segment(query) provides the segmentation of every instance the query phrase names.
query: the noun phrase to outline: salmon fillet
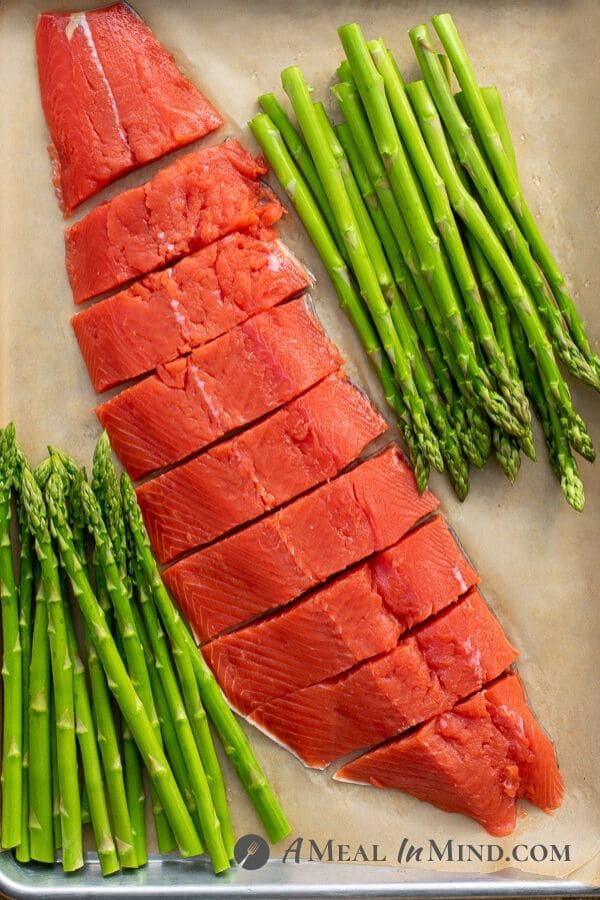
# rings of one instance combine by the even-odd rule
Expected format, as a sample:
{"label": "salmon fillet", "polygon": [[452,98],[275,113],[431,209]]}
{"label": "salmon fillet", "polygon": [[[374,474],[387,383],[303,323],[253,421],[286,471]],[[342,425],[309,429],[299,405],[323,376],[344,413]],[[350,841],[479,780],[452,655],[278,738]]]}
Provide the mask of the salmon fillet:
{"label": "salmon fillet", "polygon": [[387,424],[368,400],[342,373],[335,373],[258,424],[138,488],[138,498],[155,552],[161,562],[168,562],[188,550],[209,542],[238,526],[261,515],[333,476],[352,461],[375,438],[386,430]]}
{"label": "salmon fillet", "polygon": [[552,745],[529,709],[521,683],[516,675],[509,674],[449,711],[436,717],[407,736],[393,741],[362,756],[341,768],[334,777],[338,780],[370,784],[382,788],[397,788],[449,812],[457,812],[472,817],[493,835],[504,836],[513,832],[516,821],[516,799],[523,797],[548,812],[561,804],[564,788]]}
{"label": "salmon fillet", "polygon": [[402,632],[454,602],[477,578],[441,518],[437,516],[393,546],[278,614],[219,638],[204,646],[204,653],[228,699],[239,712],[247,714],[260,704],[340,674],[363,660],[393,649]]}
{"label": "salmon fillet", "polygon": [[258,239],[246,234],[235,233],[213,243],[169,268],[147,276],[127,289],[79,313],[72,318],[72,324],[95,389],[100,392],[147,372],[223,334],[252,316],[274,306],[307,288],[310,282],[308,274],[291,252],[279,241]]}
{"label": "salmon fillet", "polygon": [[79,303],[162,267],[236,230],[273,224],[283,214],[283,209],[271,193],[257,179],[267,171],[262,161],[256,160],[234,139],[221,144],[189,153],[162,169],[148,183],[124,192],[94,209],[66,231],[66,264],[75,302]]}
{"label": "salmon fillet", "polygon": [[396,645],[400,630],[398,623],[386,609],[379,594],[373,590],[366,566],[341,577],[283,612],[256,624],[217,639],[204,647],[204,654],[231,704],[239,712],[245,715],[261,703],[332,676],[371,656],[390,650]]}
{"label": "salmon fillet", "polygon": [[96,410],[99,420],[108,433],[113,447],[131,477],[137,478],[182,459],[235,429],[252,421],[288,401],[339,368],[342,360],[301,298],[253,317],[212,342],[175,361],[159,367],[156,373],[122,392]]}
{"label": "salmon fillet", "polygon": [[197,636],[202,641],[284,604],[362,559],[394,543],[420,520],[436,509],[439,501],[429,492],[418,494],[413,474],[398,448],[391,445],[381,453],[254,524],[186,558],[164,571],[163,576]]}
{"label": "salmon fillet", "polygon": [[297,691],[269,702],[255,709],[249,718],[252,722],[296,754],[308,766],[320,769],[349,752],[376,744],[454,706],[457,701],[480,689],[484,684],[504,672],[518,656],[475,587],[460,601],[401,640],[392,651],[374,660],[365,662],[344,675]]}
{"label": "salmon fillet", "polygon": [[36,31],[36,47],[42,104],[51,139],[50,154],[53,162],[55,186],[62,207],[68,214],[80,203],[126,172],[206,135],[223,124],[222,117],[181,72],[171,57],[136,13],[124,2],[81,13],[44,13],[39,16]]}

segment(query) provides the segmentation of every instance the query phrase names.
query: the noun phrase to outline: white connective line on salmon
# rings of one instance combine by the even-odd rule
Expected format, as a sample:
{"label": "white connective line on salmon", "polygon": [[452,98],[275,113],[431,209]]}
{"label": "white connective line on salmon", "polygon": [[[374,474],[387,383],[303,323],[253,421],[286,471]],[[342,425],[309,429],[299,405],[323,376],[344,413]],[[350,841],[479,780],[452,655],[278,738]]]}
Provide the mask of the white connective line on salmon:
{"label": "white connective line on salmon", "polygon": [[111,87],[99,58],[91,30],[85,13],[74,13],[69,17],[69,21],[66,27],[65,32],[67,39],[71,40],[76,29],[79,27],[82,31],[89,49],[91,58],[99,73],[106,89],[109,101],[117,127],[119,135],[125,144],[129,147],[129,143],[127,135],[122,125],[117,106]]}

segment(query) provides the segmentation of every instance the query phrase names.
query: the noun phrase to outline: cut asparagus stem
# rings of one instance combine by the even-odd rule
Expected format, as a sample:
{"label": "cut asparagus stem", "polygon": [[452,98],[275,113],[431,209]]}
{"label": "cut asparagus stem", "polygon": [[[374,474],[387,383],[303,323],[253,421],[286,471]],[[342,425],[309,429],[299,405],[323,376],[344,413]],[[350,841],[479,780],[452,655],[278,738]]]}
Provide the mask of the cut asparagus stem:
{"label": "cut asparagus stem", "polygon": [[[200,852],[199,840],[163,751],[156,737],[145,709],[131,682],[112,636],[107,628],[104,614],[91,588],[85,571],[80,564],[64,509],[64,490],[59,477],[53,474],[47,483],[46,492],[51,527],[58,544],[61,561],[84,619],[92,635],[97,652],[105,671],[110,688],[130,728],[143,758],[150,777],[154,781],[183,856],[193,856]],[[48,527],[42,498],[34,481],[24,473],[24,496],[29,507],[42,528],[47,532]]]}
{"label": "cut asparagus stem", "polygon": [[18,846],[21,841],[22,767],[22,734],[23,730],[22,711],[23,706],[22,653],[19,625],[19,605],[18,592],[13,563],[13,551],[11,535],[11,509],[15,468],[17,461],[14,426],[10,423],[3,431],[0,437],[0,594],[2,629],[2,680],[3,684],[2,735],[2,817],[1,844],[4,849]]}
{"label": "cut asparagus stem", "polygon": [[29,716],[30,681],[32,630],[34,552],[23,504],[19,501],[18,509],[19,513],[20,559],[19,584],[19,627],[22,656],[22,783],[21,810],[21,841],[15,851],[16,859],[20,862],[30,862],[31,856],[29,829],[29,759],[30,739]]}
{"label": "cut asparagus stem", "polygon": [[[571,334],[582,354],[598,374],[600,370],[600,359],[592,353],[583,323],[570,296],[563,276],[545,241],[522,193],[513,163],[506,152],[485,102],[474,71],[450,14],[443,14],[433,17],[432,21],[453,67],[481,139],[506,201],[509,205],[535,258],[543,270],[561,311],[569,326]],[[593,384],[600,390],[600,383]]]}
{"label": "cut asparagus stem", "polygon": [[172,601],[163,583],[159,568],[153,555],[133,486],[127,475],[123,473],[121,477],[121,491],[125,514],[137,560],[172,646],[179,651],[188,653],[192,663],[202,699],[209,716],[221,739],[226,753],[231,760],[264,826],[270,840],[275,844],[289,833],[290,827],[258,761],[237,721],[226,702],[214,677]]}
{"label": "cut asparagus stem", "polygon": [[353,287],[351,275],[335,244],[319,209],[302,176],[286,149],[281,136],[268,116],[262,114],[253,118],[249,124],[279,181],[295,208],[321,258],[336,291],[341,308],[345,310],[378,376],[388,403],[398,416],[398,425],[405,441],[411,462],[414,468],[417,485],[420,492],[425,489],[429,476],[429,467],[426,459],[416,442],[409,415],[395,382],[391,365],[384,352],[381,341],[357,292]]}
{"label": "cut asparagus stem", "polygon": [[[573,409],[569,391],[556,362],[552,348],[530,296],[505,249],[474,197],[467,191],[456,169],[433,98],[424,82],[415,82],[407,87],[427,144],[438,169],[444,180],[453,206],[477,241],[499,279],[512,309],[524,328],[547,392],[556,397],[561,416],[568,425],[570,438],[578,451],[588,458],[593,458],[594,452],[585,424]],[[448,93],[443,73],[436,65],[437,57],[429,50],[427,30],[421,27],[410,32],[421,67],[426,73],[449,128],[453,128],[452,137],[462,162],[473,152],[474,144],[469,138],[468,127],[462,118],[452,95]],[[475,153],[487,174],[487,168],[475,146]],[[501,205],[508,211],[500,197]],[[465,135],[461,122],[467,130]]]}
{"label": "cut asparagus stem", "polygon": [[338,31],[371,125],[374,136],[388,173],[391,185],[415,244],[423,271],[431,281],[434,295],[445,320],[458,362],[464,374],[469,377],[476,393],[491,419],[510,433],[521,434],[524,426],[515,416],[503,398],[491,387],[486,373],[479,364],[465,328],[456,291],[441,250],[440,241],[431,224],[421,200],[405,153],[400,141],[386,96],[383,80],[376,68],[358,24],[341,27]]}
{"label": "cut asparagus stem", "polygon": [[102,874],[106,876],[120,870],[119,860],[113,838],[104,788],[104,782],[92,712],[89,698],[84,666],[77,646],[73,624],[68,606],[65,602],[65,621],[69,651],[73,668],[75,714],[76,718],[76,730],[80,751],[90,819]]}
{"label": "cut asparagus stem", "polygon": [[399,69],[382,40],[370,42],[368,46],[377,69],[383,79],[388,102],[400,136],[409,155],[422,185],[464,300],[466,310],[484,353],[487,365],[495,377],[503,395],[518,417],[527,426],[530,422],[529,408],[520,379],[514,382],[482,300],[443,181],[429,153],[405,90]]}
{"label": "cut asparagus stem", "polygon": [[448,469],[453,487],[459,499],[464,500],[468,491],[468,469],[455,433],[448,420],[441,398],[422,358],[417,334],[405,310],[376,230],[372,222],[343,149],[327,117],[322,104],[315,104],[321,129],[327,138],[330,149],[340,168],[345,188],[354,212],[356,222],[386,301],[389,305],[393,323],[413,372],[416,387],[423,401],[427,414],[437,433],[441,451]]}
{"label": "cut asparagus stem", "polygon": [[550,461],[559,480],[565,498],[575,510],[581,512],[585,505],[584,489],[579,474],[576,461],[571,455],[568,440],[558,415],[554,398],[545,393],[533,357],[530,352],[523,329],[515,317],[511,317],[511,325],[513,340],[526,388],[532,400],[543,429],[548,449]]}
{"label": "cut asparagus stem", "polygon": [[[120,865],[125,868],[135,868],[145,864],[147,859],[145,845],[145,827],[142,831],[144,840],[139,859],[137,855],[131,819],[128,807],[122,760],[108,685],[88,628],[84,626],[84,633],[95,727],[103,768],[116,848]],[[81,482],[86,480],[85,471],[79,470],[74,477],[70,493],[71,525],[75,548],[84,569],[87,565],[84,541],[86,528],[83,507],[81,501]],[[143,792],[140,761],[135,745],[131,744],[136,758],[139,776],[134,787]]]}
{"label": "cut asparagus stem", "polygon": [[518,179],[518,171],[515,150],[500,93],[496,86],[491,86],[482,88],[482,95],[486,106],[496,129],[505,152],[513,169],[514,174]]}
{"label": "cut asparagus stem", "polygon": [[[574,343],[564,326],[564,321],[550,291],[513,214],[500,190],[474,137],[444,79],[436,54],[431,51],[430,40],[426,26],[418,26],[409,33],[431,94],[458,152],[460,160],[469,173],[491,218],[496,222],[503,240],[514,259],[515,267],[530,289],[540,313],[543,317],[557,351],[571,372],[578,378],[600,389],[600,381],[593,360],[592,364]],[[490,257],[491,266],[496,269],[493,261]]]}
{"label": "cut asparagus stem", "polygon": [[47,608],[41,581],[41,575],[37,572],[29,690],[29,730],[30,744],[29,767],[29,809],[28,820],[31,858],[37,862],[54,863],[53,782],[53,758],[50,708],[51,704],[51,676],[48,634],[48,623]]}
{"label": "cut asparagus stem", "polygon": [[336,244],[344,260],[348,263],[348,257],[346,248],[336,220],[312,159],[300,135],[278,101],[274,94],[270,93],[259,97],[258,102],[280,133],[289,152],[302,174],[315,199]]}
{"label": "cut asparagus stem", "polygon": [[382,293],[357,225],[355,217],[342,180],[341,173],[320,126],[306,83],[299,68],[293,66],[281,72],[282,84],[290,99],[307,144],[343,236],[355,275],[393,369],[412,420],[414,432],[423,452],[434,466],[441,471],[443,463],[438,442],[428,420],[424,406],[415,386],[409,364],[394,328],[390,313]]}
{"label": "cut asparagus stem", "polygon": [[62,863],[64,871],[74,871],[83,866],[82,826],[75,728],[73,670],[68,647],[64,607],[57,560],[54,550],[46,516],[45,506],[40,488],[28,467],[23,466],[21,493],[41,570],[41,577],[48,617],[48,631],[53,689],[54,719],[56,730],[56,756],[59,792],[59,810],[62,839]]}

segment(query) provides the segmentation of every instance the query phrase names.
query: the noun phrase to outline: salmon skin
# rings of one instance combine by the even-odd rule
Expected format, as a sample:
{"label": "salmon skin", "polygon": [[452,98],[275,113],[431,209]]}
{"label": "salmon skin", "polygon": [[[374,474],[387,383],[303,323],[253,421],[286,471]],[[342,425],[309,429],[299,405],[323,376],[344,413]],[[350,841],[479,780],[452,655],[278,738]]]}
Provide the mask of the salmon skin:
{"label": "salmon skin", "polygon": [[56,191],[62,208],[68,214],[80,203],[125,173],[208,134],[223,124],[220,114],[183,75],[171,57],[140,18],[125,2],[77,14],[45,12],[39,16],[36,31],[36,47],[42,104],[51,139],[50,149]]}
{"label": "salmon skin", "polygon": [[271,225],[281,217],[283,208],[258,178],[267,172],[262,160],[255,160],[236,140],[230,139],[221,144],[189,153],[162,169],[148,183],[124,192],[94,209],[66,231],[66,264],[75,302],[79,303],[162,267],[234,231]]}
{"label": "salmon skin", "polygon": [[294,752],[308,767],[321,768],[349,752],[374,745],[451,708],[459,700],[478,690],[487,682],[503,673],[518,655],[475,587],[460,601],[401,640],[393,650],[381,657],[361,664],[346,674],[294,692],[269,702],[255,709],[249,718],[253,723]]}
{"label": "salmon skin", "polygon": [[335,373],[258,424],[138,488],[138,498],[155,552],[161,562],[169,562],[186,551],[211,541],[228,531],[257,517],[331,477],[347,465],[375,438],[386,430],[387,424],[368,400],[342,373]]}
{"label": "salmon skin", "polygon": [[477,580],[476,574],[465,559],[441,517],[437,516],[391,547],[314,592],[311,596],[273,616],[214,640],[203,647],[205,656],[229,700],[240,713],[247,714],[260,704],[337,675],[364,660],[393,649],[401,633],[452,603]]}
{"label": "salmon skin", "polygon": [[362,559],[392,544],[438,506],[438,500],[429,492],[419,495],[412,472],[398,448],[392,445],[381,453],[254,524],[181,560],[162,574],[199,639],[203,641],[286,603]]}
{"label": "salmon skin", "polygon": [[259,239],[237,232],[211,244],[169,268],[149,275],[125,290],[77,314],[71,321],[95,389],[100,392],[147,372],[225,333],[251,316],[268,309],[306,289],[310,282],[308,274],[291,252],[280,241]]}
{"label": "salmon skin", "polygon": [[99,420],[108,433],[113,447],[127,471],[135,479],[181,460],[233,430],[249,423],[293,398],[339,368],[342,360],[301,298],[253,317],[214,341],[173,362],[159,367],[156,374],[125,390],[96,410]]}
{"label": "salmon skin", "polygon": [[472,817],[494,836],[507,836],[514,830],[516,822],[516,799],[523,797],[547,812],[556,808],[561,804],[564,787],[552,745],[529,709],[521,683],[516,675],[508,674],[450,711],[436,717],[409,735],[391,742],[345,765],[334,776],[337,780],[371,784],[376,787],[399,789],[449,812],[457,812]]}

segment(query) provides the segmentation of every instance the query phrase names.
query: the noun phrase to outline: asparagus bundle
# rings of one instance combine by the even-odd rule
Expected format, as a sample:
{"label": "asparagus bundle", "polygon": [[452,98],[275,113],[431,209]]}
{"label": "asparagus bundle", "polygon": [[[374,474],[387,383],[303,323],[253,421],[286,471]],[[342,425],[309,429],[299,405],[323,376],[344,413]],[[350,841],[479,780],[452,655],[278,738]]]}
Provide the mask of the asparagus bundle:
{"label": "asparagus bundle", "polygon": [[[103,876],[146,863],[144,783],[147,779],[161,853],[177,848],[184,857],[208,851],[215,873],[229,869],[235,841],[223,778],[213,740],[211,724],[219,736],[272,842],[289,833],[288,823],[245,736],[166,591],[151,550],[132,485],[125,479],[122,496],[107,437],[102,436],[95,453],[93,487],[69,455],[50,447],[50,456],[33,472],[17,446],[11,424],[0,434],[0,580],[3,618],[4,730],[2,839],[20,861],[54,862],[59,848],[65,872],[83,867],[83,824],[90,823]],[[15,573],[10,516],[13,497],[17,502],[21,562],[18,577]],[[122,719],[116,722],[113,697]]]}
{"label": "asparagus bundle", "polygon": [[[296,65],[282,71],[281,80],[297,118],[298,129],[272,93],[258,98],[265,112],[249,121],[250,127],[304,224],[379,375],[388,403],[395,409],[421,489],[426,480],[429,462],[439,469],[439,449],[458,497],[465,498],[468,482],[467,461],[482,468],[491,450],[510,481],[516,480],[522,453],[536,460],[529,402],[540,419],[551,460],[568,503],[580,511],[585,501],[572,449],[592,462],[596,455],[585,423],[575,409],[557,356],[577,378],[600,390],[600,366],[561,274],[522,195],[511,138],[497,88],[481,88],[449,14],[432,19],[446,53],[436,51],[425,25],[410,30],[410,38],[425,81],[405,85],[396,61],[382,39],[367,43],[358,24],[345,25],[337,29],[346,57],[337,69],[339,80],[331,89],[345,120],[333,128],[322,104],[313,102],[302,72]],[[381,365],[382,348],[392,366]],[[460,90],[453,94],[454,73]]]}

